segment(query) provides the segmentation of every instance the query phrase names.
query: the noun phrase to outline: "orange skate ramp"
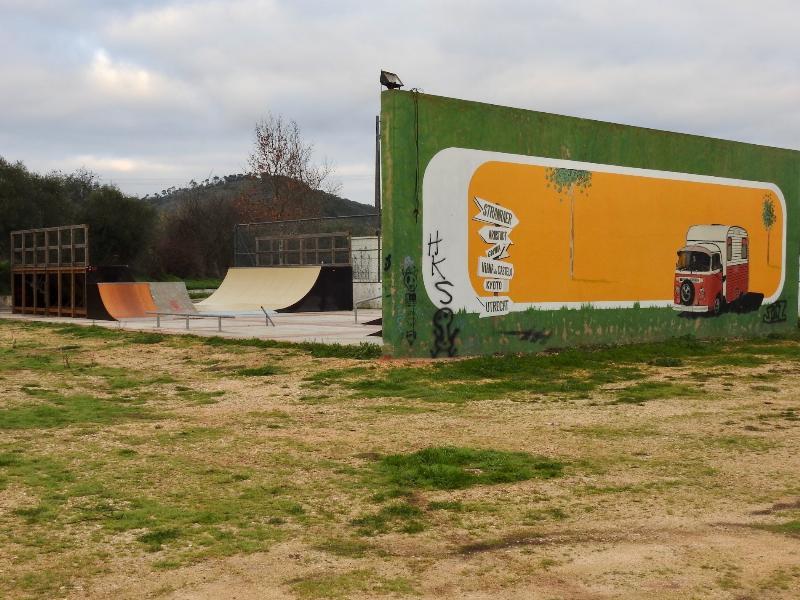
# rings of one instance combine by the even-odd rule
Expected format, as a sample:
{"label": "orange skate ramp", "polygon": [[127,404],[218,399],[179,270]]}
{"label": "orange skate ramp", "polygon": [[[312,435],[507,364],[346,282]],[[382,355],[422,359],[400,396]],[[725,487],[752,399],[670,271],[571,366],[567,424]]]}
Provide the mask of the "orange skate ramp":
{"label": "orange skate ramp", "polygon": [[190,298],[185,283],[181,282],[149,282],[150,293],[158,311],[164,312],[185,313],[192,313],[197,312],[195,307]]}
{"label": "orange skate ramp", "polygon": [[311,292],[320,276],[322,268],[318,266],[304,266],[302,267],[260,267],[230,268],[218,290],[209,297],[196,305],[201,312],[244,312],[259,311],[261,307],[274,310],[287,308],[300,302]]}
{"label": "orange skate ramp", "polygon": [[146,283],[97,283],[99,293],[104,306],[110,316],[117,320],[148,317],[147,311],[158,311],[150,292],[150,284]]}

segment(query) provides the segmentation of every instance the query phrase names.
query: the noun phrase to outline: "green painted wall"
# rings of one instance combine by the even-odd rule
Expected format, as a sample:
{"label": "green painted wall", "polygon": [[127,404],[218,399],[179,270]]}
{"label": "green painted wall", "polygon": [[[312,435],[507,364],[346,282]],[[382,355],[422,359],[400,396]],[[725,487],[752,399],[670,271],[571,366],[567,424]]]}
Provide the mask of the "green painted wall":
{"label": "green painted wall", "polygon": [[[387,353],[393,356],[443,356],[540,351],[546,348],[661,339],[690,334],[698,337],[751,336],[788,331],[797,327],[798,253],[798,203],[800,199],[800,152],[568,117],[401,91],[384,91],[381,99],[384,278],[383,333]],[[785,279],[781,294],[774,306],[763,304],[757,311],[746,313],[727,312],[717,317],[678,318],[670,307],[603,309],[591,307],[547,310],[533,309],[487,318],[457,310],[451,315],[440,313],[423,285],[423,269],[428,268],[422,222],[424,201],[436,202],[435,198],[423,199],[423,177],[432,158],[445,148],[465,148],[537,157],[568,158],[574,161],[772,183],[778,187],[785,197],[787,226]]]}

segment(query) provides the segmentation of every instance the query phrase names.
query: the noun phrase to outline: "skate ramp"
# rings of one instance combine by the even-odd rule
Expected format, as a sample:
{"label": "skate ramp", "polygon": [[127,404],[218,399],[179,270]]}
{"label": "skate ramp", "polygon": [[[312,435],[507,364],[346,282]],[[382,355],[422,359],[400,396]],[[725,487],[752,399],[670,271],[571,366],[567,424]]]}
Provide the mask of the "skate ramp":
{"label": "skate ramp", "polygon": [[158,309],[153,301],[150,291],[150,283],[98,283],[97,285],[101,300],[106,310],[111,317],[117,320],[149,317],[147,311],[157,311]]}
{"label": "skate ramp", "polygon": [[163,312],[186,313],[192,313],[197,312],[196,308],[189,296],[185,283],[181,282],[151,282],[149,285],[152,299],[158,311]]}
{"label": "skate ramp", "polygon": [[313,267],[262,267],[230,268],[218,290],[209,297],[197,304],[197,309],[202,312],[245,312],[260,311],[260,307],[275,310],[290,306],[302,300],[313,287],[320,274],[321,266]]}

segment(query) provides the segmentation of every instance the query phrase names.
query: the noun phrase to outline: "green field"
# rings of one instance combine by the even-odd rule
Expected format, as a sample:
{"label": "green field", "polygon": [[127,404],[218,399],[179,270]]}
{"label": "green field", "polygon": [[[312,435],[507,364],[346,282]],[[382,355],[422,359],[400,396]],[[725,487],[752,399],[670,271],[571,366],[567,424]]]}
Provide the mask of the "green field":
{"label": "green field", "polygon": [[800,481],[799,428],[800,337],[777,337],[740,341],[699,341],[688,336],[666,343],[431,362],[382,361],[373,346],[347,347],[132,333],[96,328],[3,321],[0,328],[0,598],[266,597],[313,598],[527,597],[532,589],[547,598],[631,597],[692,598],[792,597],[800,582]]}

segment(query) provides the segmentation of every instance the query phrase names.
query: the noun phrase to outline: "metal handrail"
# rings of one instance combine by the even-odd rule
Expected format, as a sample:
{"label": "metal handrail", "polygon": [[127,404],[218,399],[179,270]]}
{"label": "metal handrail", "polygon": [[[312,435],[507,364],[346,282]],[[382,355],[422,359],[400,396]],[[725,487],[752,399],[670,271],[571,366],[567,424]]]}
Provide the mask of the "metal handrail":
{"label": "metal handrail", "polygon": [[354,315],[355,323],[357,324],[358,323],[357,316],[358,307],[361,303],[362,304],[376,300],[382,298],[382,294],[378,296],[374,297],[360,300],[360,301],[354,303]]}

